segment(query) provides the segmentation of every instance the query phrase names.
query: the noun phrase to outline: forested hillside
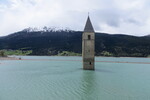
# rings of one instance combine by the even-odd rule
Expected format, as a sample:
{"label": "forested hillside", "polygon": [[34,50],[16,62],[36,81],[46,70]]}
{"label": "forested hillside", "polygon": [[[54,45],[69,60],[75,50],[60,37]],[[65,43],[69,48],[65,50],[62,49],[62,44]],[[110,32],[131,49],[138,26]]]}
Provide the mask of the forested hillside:
{"label": "forested hillside", "polygon": [[[36,31],[29,29],[25,29],[25,30],[18,32],[12,34],[4,37],[0,37],[0,50],[20,50],[24,52],[29,51],[27,50],[33,51],[29,54],[32,55],[57,55],[64,52],[65,51],[74,53],[81,54],[82,50],[82,32],[78,31],[66,30],[51,30],[53,29],[46,30]],[[148,36],[139,37],[126,35],[114,35],[103,33],[96,33],[95,47],[96,55],[99,56],[117,56],[142,57],[146,57],[150,55],[150,37]]]}

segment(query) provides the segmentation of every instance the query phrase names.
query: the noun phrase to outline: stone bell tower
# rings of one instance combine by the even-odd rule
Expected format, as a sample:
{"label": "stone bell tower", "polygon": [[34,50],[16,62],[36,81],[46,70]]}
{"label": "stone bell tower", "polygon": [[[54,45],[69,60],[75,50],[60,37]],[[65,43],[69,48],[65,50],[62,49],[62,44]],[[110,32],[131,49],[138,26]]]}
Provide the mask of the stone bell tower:
{"label": "stone bell tower", "polygon": [[90,19],[89,15],[85,26],[84,31],[82,35],[82,51],[83,65],[83,69],[88,70],[94,70],[95,55],[95,34],[92,24],[90,20]]}

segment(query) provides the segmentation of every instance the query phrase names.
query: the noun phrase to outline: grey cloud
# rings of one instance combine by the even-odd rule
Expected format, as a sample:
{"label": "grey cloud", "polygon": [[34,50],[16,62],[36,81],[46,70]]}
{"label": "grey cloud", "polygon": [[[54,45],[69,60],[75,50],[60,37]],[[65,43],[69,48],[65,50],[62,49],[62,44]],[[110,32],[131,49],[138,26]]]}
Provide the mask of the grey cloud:
{"label": "grey cloud", "polygon": [[104,10],[99,10],[94,13],[96,13],[95,17],[95,19],[96,17],[95,22],[98,21],[100,22],[98,23],[104,23],[110,26],[115,27],[119,27],[120,23],[120,17],[121,17],[118,11],[114,11],[112,8],[112,10],[110,9],[106,9]]}
{"label": "grey cloud", "polygon": [[[128,0],[123,0],[119,2],[118,0],[78,0],[74,1],[66,0],[15,0],[14,4],[10,4],[6,3],[6,1],[10,3],[11,0],[3,0],[6,7],[0,7],[0,18],[1,26],[0,35],[4,35],[23,29],[27,27],[49,26],[64,27],[68,27],[71,29],[79,30],[83,30],[86,20],[87,16],[87,12],[90,12],[90,15],[95,31],[101,31],[101,30],[112,33],[114,32],[119,33],[143,33],[141,34],[146,33],[150,30],[149,26],[150,26],[149,20],[150,22],[150,12],[148,9],[150,8],[147,3],[146,9],[143,4],[140,9],[136,9],[138,5],[131,5],[128,8],[128,4],[132,1]],[[139,0],[137,1],[143,2],[145,1],[143,0]],[[10,5],[13,7],[8,7],[6,6]],[[141,26],[142,24],[142,29],[140,30]],[[135,29],[139,29],[138,31]]]}
{"label": "grey cloud", "polygon": [[141,22],[137,21],[139,20],[132,19],[129,19],[125,20],[126,22],[131,23],[137,25],[141,25]]}

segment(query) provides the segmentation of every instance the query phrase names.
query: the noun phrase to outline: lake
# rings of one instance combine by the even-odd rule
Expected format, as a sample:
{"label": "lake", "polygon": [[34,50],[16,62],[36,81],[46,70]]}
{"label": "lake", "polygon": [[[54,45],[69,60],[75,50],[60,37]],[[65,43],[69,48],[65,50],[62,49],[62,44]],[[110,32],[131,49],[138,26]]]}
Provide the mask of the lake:
{"label": "lake", "polygon": [[126,58],[104,57],[96,57],[95,67],[95,71],[82,70],[82,57],[60,57],[56,56],[52,57],[40,56],[22,56],[22,60],[0,60],[0,100],[150,100],[150,58]]}

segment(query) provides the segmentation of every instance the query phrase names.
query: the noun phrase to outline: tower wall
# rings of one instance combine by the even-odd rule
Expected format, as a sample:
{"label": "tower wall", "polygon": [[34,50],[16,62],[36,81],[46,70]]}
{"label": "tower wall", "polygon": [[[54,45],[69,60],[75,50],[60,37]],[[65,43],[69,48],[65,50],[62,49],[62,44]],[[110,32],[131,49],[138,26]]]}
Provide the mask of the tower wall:
{"label": "tower wall", "polygon": [[82,35],[82,50],[83,64],[83,69],[88,70],[94,70],[95,55],[95,33],[93,32],[84,32]]}

